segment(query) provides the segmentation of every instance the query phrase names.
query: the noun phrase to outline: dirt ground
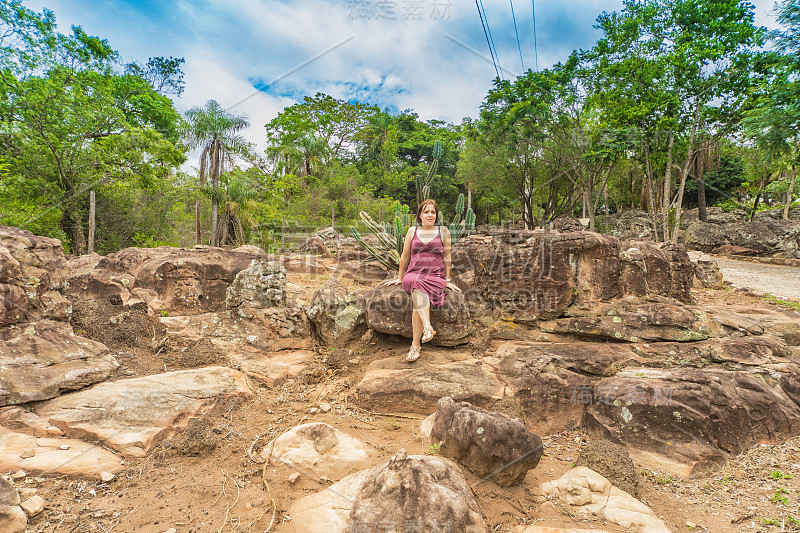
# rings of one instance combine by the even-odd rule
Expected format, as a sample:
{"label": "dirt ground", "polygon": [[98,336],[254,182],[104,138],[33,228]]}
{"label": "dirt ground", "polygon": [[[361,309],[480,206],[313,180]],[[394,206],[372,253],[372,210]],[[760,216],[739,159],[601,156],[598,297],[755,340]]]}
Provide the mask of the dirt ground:
{"label": "dirt ground", "polygon": [[[376,415],[354,405],[354,389],[371,361],[388,357],[403,358],[408,348],[407,341],[376,335],[369,341],[343,354],[319,347],[316,367],[325,368],[275,389],[257,388],[253,399],[224,413],[194,422],[184,434],[164,443],[146,458],[127,461],[127,470],[108,483],[61,478],[29,476],[16,487],[35,487],[47,503],[44,511],[29,521],[29,532],[104,532],[179,533],[292,531],[288,509],[294,501],[339,480],[318,479],[303,472],[294,485],[287,480],[293,471],[283,467],[266,466],[253,459],[270,439],[301,423],[323,421],[377,448],[383,461],[402,448],[412,455],[437,452],[418,431],[423,417],[404,415]],[[639,467],[641,499],[676,532],[702,531],[714,533],[800,531],[800,511],[800,437],[779,445],[759,445],[730,462],[723,471],[704,479],[680,480]],[[571,467],[590,438],[577,427],[561,433],[541,436],[545,445],[543,459],[519,487],[503,488],[464,472],[479,501],[490,532],[505,532],[520,524],[603,529],[616,532],[625,530],[607,522],[579,520],[548,503],[540,505],[534,499],[533,488],[558,477]],[[139,314],[136,326],[143,341],[91,330],[91,326],[120,311],[112,304],[83,301],[74,328],[110,344],[121,364],[117,377],[132,377],[209,364],[224,364],[225,358],[208,342],[187,343],[166,336],[155,318]],[[697,291],[697,302],[772,304],[740,290]],[[289,274],[289,280],[300,301],[325,279]],[[324,402],[332,407],[328,413],[311,410]],[[427,348],[431,352],[438,350],[474,350],[469,346],[460,348]],[[358,364],[351,363],[353,354],[359,358]]]}

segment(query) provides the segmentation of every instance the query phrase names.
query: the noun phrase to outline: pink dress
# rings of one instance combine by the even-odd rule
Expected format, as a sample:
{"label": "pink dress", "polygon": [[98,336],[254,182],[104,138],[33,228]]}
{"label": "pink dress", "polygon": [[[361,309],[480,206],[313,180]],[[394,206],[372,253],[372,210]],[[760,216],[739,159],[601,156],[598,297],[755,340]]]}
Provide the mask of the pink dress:
{"label": "pink dress", "polygon": [[411,256],[409,264],[402,281],[403,288],[410,295],[414,289],[420,290],[428,296],[432,307],[441,307],[444,302],[444,290],[447,283],[445,277],[445,270],[443,258],[444,247],[439,228],[439,234],[426,244],[418,237],[416,227],[411,245]]}

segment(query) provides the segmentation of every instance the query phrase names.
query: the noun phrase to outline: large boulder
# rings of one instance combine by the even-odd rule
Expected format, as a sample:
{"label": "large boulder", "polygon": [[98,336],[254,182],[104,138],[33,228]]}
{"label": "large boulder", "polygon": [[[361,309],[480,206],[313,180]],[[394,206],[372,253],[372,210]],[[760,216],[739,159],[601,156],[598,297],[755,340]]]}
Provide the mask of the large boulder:
{"label": "large boulder", "polygon": [[368,469],[354,473],[322,491],[295,501],[288,511],[292,519],[292,530],[296,533],[342,533],[358,531],[424,531],[482,533],[487,532],[477,502],[468,485],[456,466],[449,461],[438,457],[408,456],[402,449],[389,461]]}
{"label": "large boulder", "polygon": [[242,316],[247,314],[247,309],[261,309],[284,306],[286,302],[286,271],[279,262],[254,259],[248,267],[238,273],[226,291],[226,309]]}
{"label": "large boulder", "polygon": [[509,341],[499,346],[494,357],[489,361],[521,406],[528,426],[538,433],[542,434],[560,431],[580,423],[585,408],[592,403],[592,392],[597,381],[636,361],[636,356],[629,346],[613,343],[546,343]]}
{"label": "large boulder", "polygon": [[126,456],[143,457],[163,439],[169,437],[186,428],[191,418],[222,411],[233,403],[251,398],[252,394],[244,375],[233,369],[221,367],[208,367],[194,370],[177,371],[101,384],[91,389],[69,394],[38,404],[35,409],[38,415],[60,429],[68,436],[97,439]]}
{"label": "large boulder", "polygon": [[606,233],[622,239],[646,239],[654,241],[658,239],[653,228],[657,228],[659,233],[662,233],[660,221],[655,221],[651,215],[643,211],[634,209],[610,216],[605,217],[604,221],[604,225],[608,227]]}
{"label": "large boulder", "polygon": [[318,479],[322,476],[329,478],[338,478],[350,471],[366,468],[376,452],[357,439],[324,423],[308,423],[293,428],[274,439],[261,451],[261,457],[270,464],[286,466],[304,473]]}
{"label": "large boulder", "polygon": [[0,405],[17,404],[54,398],[64,391],[76,390],[104,380],[119,366],[116,360],[105,345],[76,335],[68,324],[49,320],[0,329]]}
{"label": "large boulder", "polygon": [[708,222],[695,221],[689,224],[685,231],[681,234],[680,239],[687,247],[705,252],[728,253],[738,249],[746,254],[753,252],[764,255],[780,254],[784,256],[800,258],[800,220],[784,220],[767,216],[752,221],[742,220],[737,217],[722,217],[714,218],[710,217]]}
{"label": "large boulder", "polygon": [[238,273],[250,266],[253,260],[265,256],[262,250],[252,247],[232,251],[204,246],[197,246],[191,249],[166,247],[152,248],[127,248],[106,256],[99,262],[86,282],[86,288],[96,296],[104,298],[117,294],[125,304],[133,295],[145,301],[151,309],[176,314],[193,314],[224,310],[226,302],[226,292]]}
{"label": "large boulder", "polygon": [[[412,337],[412,303],[410,297],[401,286],[388,286],[379,285],[365,295],[366,307],[365,311],[367,327],[382,333]],[[446,289],[444,303],[440,308],[431,308],[431,325],[437,333],[431,344],[450,346],[468,342],[472,329],[469,313],[462,292]]]}
{"label": "large boulder", "polygon": [[639,463],[647,464],[647,457],[660,456],[683,466],[675,474],[697,476],[706,474],[722,465],[729,456],[737,454],[760,442],[775,442],[797,435],[800,421],[800,366],[791,362],[778,365],[767,365],[771,370],[756,366],[751,370],[728,371],[720,368],[680,368],[671,370],[629,367],[595,385],[592,404],[585,410],[584,423],[593,435],[622,443],[633,450],[632,455]]}
{"label": "large boulder", "polygon": [[66,259],[63,253],[62,245],[59,240],[35,235],[28,231],[6,226],[0,226],[0,248],[4,248],[18,261],[26,294],[31,307],[38,307],[42,295],[49,291],[62,291],[68,288],[67,278],[68,272]]}
{"label": "large boulder", "polygon": [[711,256],[701,252],[690,252],[689,256],[694,266],[694,273],[695,279],[699,285],[705,288],[720,289],[724,288],[724,283],[723,276],[717,264]]}
{"label": "large boulder", "polygon": [[635,531],[641,533],[671,533],[664,522],[657,517],[650,508],[624,491],[612,485],[606,478],[586,467],[581,466],[568,471],[560,479],[542,484],[541,488],[547,498],[556,501],[566,508],[570,514],[574,513],[585,518],[597,518],[604,519],[622,526],[628,531]]}
{"label": "large boulder", "polygon": [[408,456],[403,449],[386,463],[371,470],[361,485],[350,515],[351,531],[365,530],[404,531],[456,531],[466,533],[484,533],[488,531],[481,515],[481,511],[469,485],[455,466],[445,459],[425,456]]}
{"label": "large boulder", "polygon": [[495,231],[490,235],[472,235],[460,241],[453,248],[453,277],[466,279],[480,294],[482,299],[503,316],[517,323],[527,323],[560,317],[575,308],[582,309],[625,296],[657,295],[690,303],[693,269],[683,246],[677,245],[660,246],[642,241],[621,241],[616,237],[589,232],[563,233],[539,230]]}
{"label": "large boulder", "polygon": [[306,314],[314,325],[314,329],[318,337],[326,344],[333,346],[343,346],[360,337],[366,329],[365,309],[366,305],[363,296],[352,293],[342,284],[332,277],[313,296],[306,310]]}
{"label": "large boulder", "polygon": [[529,470],[537,466],[544,450],[541,438],[527,429],[521,420],[511,418],[501,413],[488,411],[465,402],[455,403],[451,397],[445,397],[438,400],[436,412],[432,421],[431,436],[441,443],[440,451],[443,456],[450,457],[462,464],[477,476],[491,480],[503,487],[521,483]]}

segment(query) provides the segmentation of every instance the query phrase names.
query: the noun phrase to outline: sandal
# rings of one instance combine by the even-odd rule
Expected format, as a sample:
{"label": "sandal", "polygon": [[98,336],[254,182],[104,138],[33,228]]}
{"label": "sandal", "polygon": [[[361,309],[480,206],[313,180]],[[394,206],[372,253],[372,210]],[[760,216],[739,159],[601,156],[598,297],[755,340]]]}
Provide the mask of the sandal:
{"label": "sandal", "polygon": [[429,342],[436,335],[436,331],[431,328],[433,327],[429,326],[425,326],[422,333],[421,342],[424,343]]}
{"label": "sandal", "polygon": [[413,362],[417,360],[420,356],[421,352],[421,347],[419,346],[411,346],[411,347],[406,358],[407,363],[408,362]]}

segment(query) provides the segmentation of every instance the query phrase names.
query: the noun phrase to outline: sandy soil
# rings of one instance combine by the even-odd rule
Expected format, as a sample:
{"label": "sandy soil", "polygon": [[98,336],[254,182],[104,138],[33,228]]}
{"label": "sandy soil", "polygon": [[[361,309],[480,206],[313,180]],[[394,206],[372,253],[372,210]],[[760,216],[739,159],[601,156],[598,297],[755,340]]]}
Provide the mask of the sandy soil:
{"label": "sandy soil", "polygon": [[[48,477],[29,477],[16,486],[35,487],[48,503],[44,511],[30,521],[29,532],[127,532],[160,533],[171,530],[181,533],[291,531],[291,518],[287,513],[292,502],[337,480],[318,479],[303,472],[295,485],[287,481],[292,470],[261,464],[250,458],[272,438],[300,423],[322,420],[377,448],[383,461],[403,447],[411,454],[427,454],[435,451],[418,432],[422,417],[404,415],[388,416],[367,412],[353,404],[353,392],[368,363],[379,358],[404,358],[408,342],[378,335],[365,344],[350,347],[361,362],[335,368],[324,364],[331,350],[318,348],[317,370],[276,389],[259,388],[251,401],[195,425],[184,436],[165,442],[146,458],[128,461],[128,469],[110,483]],[[786,516],[800,519],[800,438],[777,446],[758,446],[731,463],[724,471],[704,479],[684,480],[640,468],[642,499],[676,532],[702,531],[714,533],[800,531],[800,524],[794,524]],[[554,527],[599,528],[618,533],[624,529],[601,521],[579,520],[552,506],[541,506],[535,502],[531,489],[568,471],[590,438],[577,428],[557,434],[542,435],[546,451],[539,466],[529,473],[523,485],[505,489],[464,472],[478,499],[491,532],[510,532],[517,525],[534,523]],[[114,346],[122,366],[118,376],[131,377],[195,366],[185,359],[180,339],[148,346]],[[698,302],[752,303],[763,306],[771,304],[740,291],[700,291],[694,291]],[[289,274],[289,280],[301,301],[325,279]],[[221,357],[210,345],[192,346],[204,362],[218,362]],[[331,412],[310,414],[322,401],[331,404]],[[92,308],[95,319],[114,310],[96,306]],[[457,348],[429,348],[429,354],[437,350],[464,350],[473,356],[472,346]]]}

